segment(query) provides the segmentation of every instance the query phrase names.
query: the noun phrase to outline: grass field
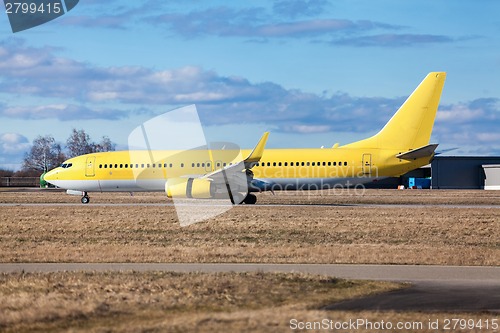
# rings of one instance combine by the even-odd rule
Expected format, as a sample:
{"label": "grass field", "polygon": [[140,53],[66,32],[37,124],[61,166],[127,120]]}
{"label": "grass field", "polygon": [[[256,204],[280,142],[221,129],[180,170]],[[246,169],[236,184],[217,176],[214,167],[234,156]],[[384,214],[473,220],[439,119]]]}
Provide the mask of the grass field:
{"label": "grass field", "polygon": [[[255,262],[298,263],[374,263],[472,265],[500,265],[500,193],[483,191],[424,191],[368,190],[362,193],[330,193],[326,192],[261,194],[258,206],[238,206],[208,221],[185,227],[179,225],[172,202],[162,194],[92,194],[92,204],[67,205],[80,199],[57,191],[14,191],[0,188],[0,209],[0,262]],[[346,322],[354,320],[419,323],[423,326],[404,330],[385,330],[397,332],[450,332],[441,325],[439,330],[429,329],[428,322],[448,318],[467,318],[477,322],[499,317],[491,314],[449,313],[409,313],[366,311],[360,312],[326,311],[321,308],[338,300],[404,287],[398,284],[384,282],[350,281],[310,275],[259,273],[214,273],[63,272],[30,274],[0,274],[0,331],[21,332],[291,332],[291,323],[310,323],[327,321]],[[485,332],[489,330],[457,327],[453,332]],[[346,329],[345,332],[374,332],[368,329]],[[49,203],[49,205],[22,205],[31,203]]]}
{"label": "grass field", "polygon": [[[0,224],[1,262],[263,262],[286,263],[353,263],[474,265],[500,265],[500,193],[496,191],[367,190],[362,196],[349,191],[342,195],[314,192],[305,194],[283,193],[259,195],[259,206],[238,206],[208,221],[185,227],[179,226],[172,203],[160,193],[131,195],[125,194],[92,194],[92,204],[26,206],[16,205],[2,206]],[[11,192],[1,191],[0,203],[78,203],[80,198],[53,191],[33,192]],[[166,203],[171,205],[146,205],[146,203]],[[110,203],[103,207],[94,203]],[[273,206],[288,203],[293,204],[289,206]],[[119,202],[126,205],[112,205]]]}
{"label": "grass field", "polygon": [[[143,331],[162,330],[185,332],[201,328],[205,331],[227,330],[228,324],[236,331],[261,331],[267,327],[269,332],[276,325],[286,327],[282,320],[292,316],[298,311],[305,312],[317,310],[333,302],[357,296],[401,287],[393,283],[381,282],[347,281],[308,275],[251,273],[220,273],[216,274],[196,273],[168,273],[152,272],[146,273],[124,272],[120,273],[68,273],[0,275],[0,294],[2,298],[0,305],[0,330],[15,331],[65,331],[70,325],[74,331],[99,331],[106,327],[122,331]],[[273,312],[279,316],[264,316],[264,323],[259,320],[263,312]]]}
{"label": "grass field", "polygon": [[[443,327],[444,319],[455,318],[466,318],[477,323],[491,322],[495,315],[486,313],[410,313],[369,311],[355,312],[322,310],[324,306],[346,299],[406,287],[402,285],[388,282],[352,281],[302,274],[244,273],[231,273],[107,272],[59,272],[61,273],[13,274],[0,274],[0,331],[5,332],[283,332],[327,331],[323,330],[292,330],[292,328],[317,323],[344,323],[364,321],[358,328],[329,331],[359,332],[451,332]],[[394,324],[393,329],[377,330],[366,328],[367,322],[378,323],[382,322]],[[495,332],[484,329],[454,328],[452,332]],[[410,324],[413,329],[395,329],[398,323]],[[440,329],[429,329],[428,324],[440,320]]]}

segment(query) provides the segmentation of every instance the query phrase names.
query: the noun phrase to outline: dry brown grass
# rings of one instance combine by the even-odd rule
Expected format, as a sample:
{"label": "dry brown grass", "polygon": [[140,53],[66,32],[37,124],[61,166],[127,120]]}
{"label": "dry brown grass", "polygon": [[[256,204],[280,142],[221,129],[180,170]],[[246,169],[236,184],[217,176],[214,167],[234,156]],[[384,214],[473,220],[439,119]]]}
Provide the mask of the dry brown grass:
{"label": "dry brown grass", "polygon": [[[500,265],[500,191],[404,191],[370,190],[360,196],[348,191],[339,195],[324,192],[263,194],[258,196],[261,206],[240,206],[208,221],[183,228],[178,225],[173,206],[136,205],[143,203],[170,203],[163,194],[93,194],[90,205],[56,205],[79,202],[79,198],[55,191],[12,192],[1,190],[0,203],[57,203],[52,206],[0,206],[0,262],[234,262],[319,263],[382,263],[472,265]],[[394,288],[395,284],[331,280],[316,276],[283,274],[241,273],[198,274],[121,272],[117,273],[0,274],[0,331],[143,332],[289,332],[292,317],[303,322],[324,320],[347,321],[362,318],[372,321],[416,321],[427,324],[429,320],[452,318],[492,319],[492,314],[466,314],[322,311],[322,305],[344,298]],[[486,329],[466,329],[453,332],[486,332]],[[284,207],[271,205],[287,203],[297,205]],[[417,332],[436,332],[425,327]],[[102,207],[92,203],[110,203]],[[402,204],[413,206],[392,206]]]}
{"label": "dry brown grass", "polygon": [[285,313],[314,311],[328,304],[348,298],[400,288],[399,284],[382,282],[349,281],[301,274],[227,273],[174,273],[156,272],[142,273],[132,272],[110,273],[73,273],[19,274],[0,275],[0,330],[13,331],[65,331],[69,328],[74,331],[87,331],[98,332],[105,328],[120,331],[191,331],[200,327],[209,332],[215,327],[219,331],[239,331],[247,326],[257,329],[272,328],[276,318],[269,317],[263,322],[258,318],[265,313],[281,314],[277,318],[286,318]]}
{"label": "dry brown grass", "polygon": [[[208,221],[185,227],[179,227],[173,206],[114,205],[100,206],[95,205],[7,206],[0,207],[0,262],[252,262],[297,263],[368,263],[401,264],[500,265],[500,210],[497,205],[500,193],[481,191],[385,191],[373,190],[362,196],[327,196],[317,192],[307,196],[283,194],[273,196],[265,194],[259,197],[260,206],[240,206]],[[0,192],[0,202],[76,202],[79,198],[55,192],[18,193]],[[162,194],[142,194],[131,197],[125,194],[94,194],[91,202],[150,203],[167,201]],[[395,206],[386,204],[397,202],[420,204],[436,201],[442,206]],[[279,207],[264,204],[272,202],[311,202],[306,205]],[[377,203],[381,206],[350,206],[361,202]],[[460,206],[464,199],[469,203],[465,208]],[[318,201],[328,205],[312,205]],[[343,204],[335,202],[351,200]]]}
{"label": "dry brown grass", "polygon": [[[486,321],[499,317],[493,314],[445,313],[409,313],[366,311],[360,312],[330,311],[321,310],[323,306],[343,299],[400,288],[402,285],[384,282],[349,281],[302,274],[239,273],[208,273],[124,272],[102,273],[88,272],[59,273],[15,274],[0,274],[0,330],[6,332],[229,332],[290,332],[292,319],[302,322],[321,322],[326,319],[336,322],[346,322],[362,319],[375,323],[388,322],[396,326],[398,322],[411,322],[422,323],[424,329],[404,330],[383,330],[397,332],[451,332],[443,327],[444,318],[462,318]],[[436,330],[427,328],[430,320],[440,320],[440,329]],[[483,329],[457,329],[452,332],[491,332],[483,327]],[[359,329],[341,330],[345,332],[372,332],[381,330]]]}

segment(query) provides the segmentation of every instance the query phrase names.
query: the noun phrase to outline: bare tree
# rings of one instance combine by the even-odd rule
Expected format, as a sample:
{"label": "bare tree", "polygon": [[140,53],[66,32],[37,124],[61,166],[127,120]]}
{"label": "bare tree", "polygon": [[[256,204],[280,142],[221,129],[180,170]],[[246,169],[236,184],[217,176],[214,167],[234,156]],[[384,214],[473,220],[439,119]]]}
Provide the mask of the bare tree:
{"label": "bare tree", "polygon": [[95,147],[95,151],[98,152],[103,152],[114,151],[116,145],[112,142],[108,136],[103,136],[100,143],[96,144]]}
{"label": "bare tree", "polygon": [[51,135],[46,136],[39,136],[34,139],[33,144],[29,152],[25,156],[23,163],[23,170],[34,170],[42,172],[45,172],[61,164],[65,159],[65,157],[60,146]]}
{"label": "bare tree", "polygon": [[83,129],[79,130],[73,129],[71,134],[66,143],[67,143],[66,147],[69,152],[69,156],[72,157],[97,152],[101,152],[114,151],[116,145],[111,141],[109,137],[103,136],[100,142],[98,143],[93,142],[90,137]]}
{"label": "bare tree", "polygon": [[92,153],[96,151],[96,144],[91,141],[90,137],[83,129],[79,130],[73,129],[71,134],[66,143],[66,147],[69,153],[69,157],[73,157],[86,154]]}

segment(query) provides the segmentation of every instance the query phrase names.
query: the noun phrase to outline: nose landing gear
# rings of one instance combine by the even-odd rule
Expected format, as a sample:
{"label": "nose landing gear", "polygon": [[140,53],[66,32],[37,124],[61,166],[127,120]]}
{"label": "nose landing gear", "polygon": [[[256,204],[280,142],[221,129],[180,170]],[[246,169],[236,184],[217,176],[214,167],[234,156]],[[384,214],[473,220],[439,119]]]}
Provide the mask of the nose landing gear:
{"label": "nose landing gear", "polygon": [[90,199],[87,193],[88,192],[84,192],[84,194],[81,199],[81,203],[84,204],[88,204],[90,201]]}

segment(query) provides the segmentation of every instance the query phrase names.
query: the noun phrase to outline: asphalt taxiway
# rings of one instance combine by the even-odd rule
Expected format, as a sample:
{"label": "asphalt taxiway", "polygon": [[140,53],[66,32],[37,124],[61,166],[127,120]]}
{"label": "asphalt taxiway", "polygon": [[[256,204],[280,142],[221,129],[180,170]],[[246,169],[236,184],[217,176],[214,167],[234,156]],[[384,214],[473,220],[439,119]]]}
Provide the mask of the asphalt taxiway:
{"label": "asphalt taxiway", "polygon": [[[239,207],[249,208],[258,206],[282,208],[289,207],[302,207],[305,209],[309,208],[313,209],[318,207],[353,208],[351,207],[366,208],[445,208],[461,208],[484,209],[500,209],[500,205],[486,205],[482,204],[478,205],[437,204],[371,204],[367,203],[345,204],[321,204],[311,203],[303,204],[299,203],[281,204],[273,204],[263,203],[265,204],[245,205],[236,205]],[[194,204],[176,203],[168,202],[170,203],[95,203],[85,204],[74,202],[76,203],[0,203],[0,207],[168,207],[183,206],[210,207],[219,206],[224,207],[231,206],[231,204],[206,204],[198,202]]]}

